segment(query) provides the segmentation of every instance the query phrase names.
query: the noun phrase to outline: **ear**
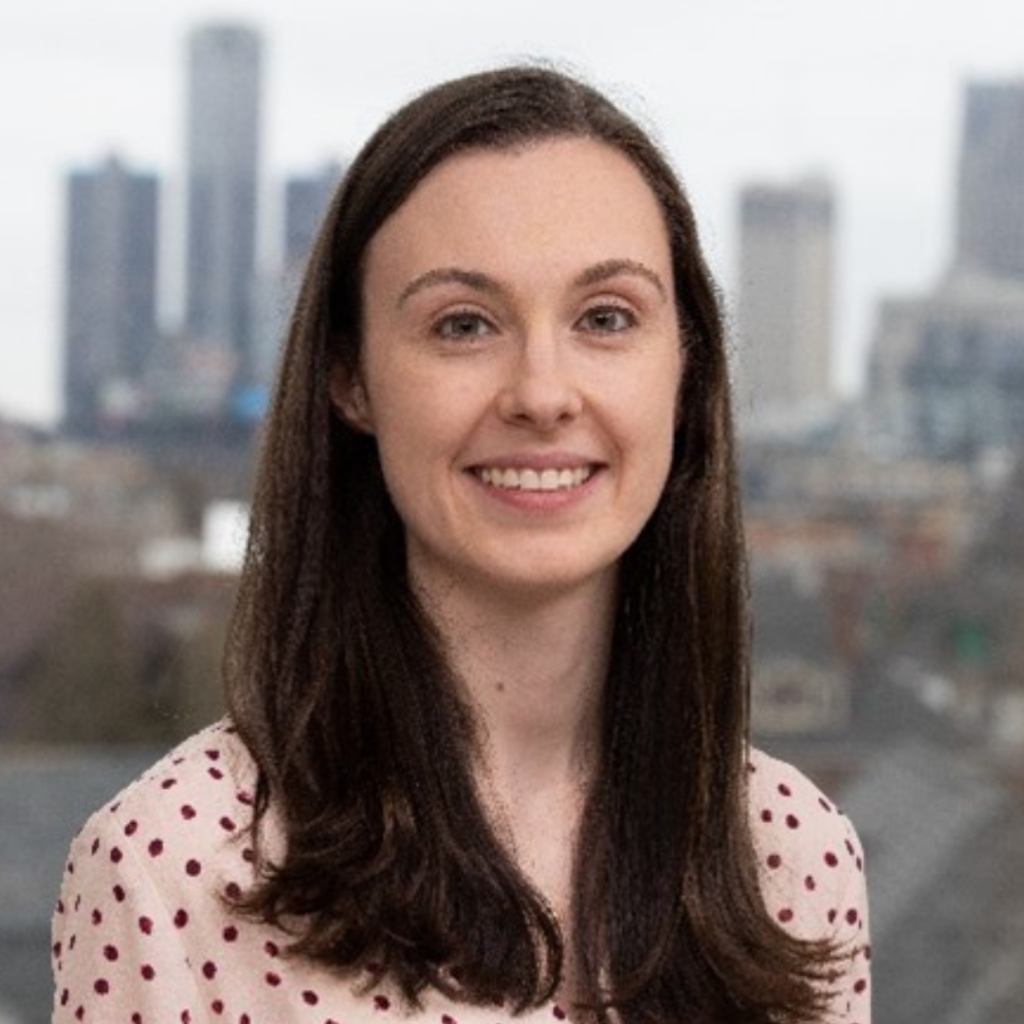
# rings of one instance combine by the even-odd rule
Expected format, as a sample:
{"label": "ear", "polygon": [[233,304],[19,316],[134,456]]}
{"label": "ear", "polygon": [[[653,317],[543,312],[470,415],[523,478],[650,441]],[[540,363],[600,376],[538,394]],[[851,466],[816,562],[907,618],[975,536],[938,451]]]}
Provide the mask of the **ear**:
{"label": "ear", "polygon": [[364,385],[358,374],[350,371],[338,363],[330,374],[329,391],[331,402],[342,419],[353,429],[368,434],[373,434],[374,430],[369,401]]}

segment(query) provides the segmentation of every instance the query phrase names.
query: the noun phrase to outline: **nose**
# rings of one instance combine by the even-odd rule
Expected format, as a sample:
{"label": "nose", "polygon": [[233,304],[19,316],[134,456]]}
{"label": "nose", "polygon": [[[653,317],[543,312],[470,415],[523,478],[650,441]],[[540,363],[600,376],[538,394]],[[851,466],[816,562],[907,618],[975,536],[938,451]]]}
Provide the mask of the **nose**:
{"label": "nose", "polygon": [[547,431],[571,421],[580,415],[583,407],[583,398],[573,370],[571,355],[555,333],[550,331],[534,331],[523,338],[516,351],[507,379],[498,399],[498,412],[505,421]]}

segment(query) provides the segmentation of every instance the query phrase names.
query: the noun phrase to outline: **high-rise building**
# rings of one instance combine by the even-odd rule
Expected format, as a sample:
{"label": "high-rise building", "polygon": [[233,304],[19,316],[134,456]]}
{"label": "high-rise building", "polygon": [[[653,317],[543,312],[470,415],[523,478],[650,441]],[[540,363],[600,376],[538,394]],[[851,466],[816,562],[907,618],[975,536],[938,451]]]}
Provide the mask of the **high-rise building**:
{"label": "high-rise building", "polygon": [[319,172],[288,178],[285,188],[284,265],[287,273],[292,274],[301,270],[309,255],[332,196],[343,174],[343,167],[335,162],[328,162]]}
{"label": "high-rise building", "polygon": [[831,360],[833,301],[833,197],[828,183],[813,178],[788,187],[756,183],[742,190],[740,205],[740,265],[738,302],[739,360],[737,371],[741,421],[755,427],[778,423],[799,425],[801,419],[819,413],[831,400]]}
{"label": "high-rise building", "polygon": [[259,187],[261,40],[256,30],[240,25],[215,24],[198,27],[188,37],[186,189],[187,221],[186,265],[186,332],[200,343],[230,354],[236,379],[243,385],[252,375],[252,305],[256,264],[257,208]]}
{"label": "high-rise building", "polygon": [[959,163],[956,254],[958,271],[1024,279],[1024,78],[1018,81],[971,83],[966,89]]}
{"label": "high-rise building", "polygon": [[881,441],[896,450],[969,463],[987,458],[990,453],[1017,453],[1024,441],[1024,80],[968,84],[965,92],[957,196],[955,254],[948,271],[926,294],[891,298],[880,305],[869,371],[870,395],[868,422]]}
{"label": "high-rise building", "polygon": [[144,414],[146,374],[156,340],[156,283],[158,186],[156,176],[130,171],[112,156],[97,169],[73,171],[67,179],[67,224],[65,268],[64,337],[65,341],[64,414],[66,428],[75,434],[93,435],[137,419]]}

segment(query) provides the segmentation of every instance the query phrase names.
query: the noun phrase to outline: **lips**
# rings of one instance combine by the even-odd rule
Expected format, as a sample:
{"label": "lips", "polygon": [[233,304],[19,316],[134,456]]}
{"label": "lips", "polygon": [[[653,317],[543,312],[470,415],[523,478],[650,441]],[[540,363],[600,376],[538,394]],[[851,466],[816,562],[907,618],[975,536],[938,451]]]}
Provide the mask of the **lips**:
{"label": "lips", "polygon": [[547,492],[566,491],[583,485],[595,472],[596,466],[587,464],[561,467],[526,468],[493,466],[478,467],[472,472],[486,485],[498,489],[531,492]]}

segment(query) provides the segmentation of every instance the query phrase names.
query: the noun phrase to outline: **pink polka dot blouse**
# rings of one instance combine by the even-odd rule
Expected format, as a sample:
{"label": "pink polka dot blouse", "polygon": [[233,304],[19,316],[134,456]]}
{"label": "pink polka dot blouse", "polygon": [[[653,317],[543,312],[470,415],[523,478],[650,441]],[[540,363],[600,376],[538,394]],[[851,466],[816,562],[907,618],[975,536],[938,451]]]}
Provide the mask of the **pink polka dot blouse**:
{"label": "pink polka dot blouse", "polygon": [[[250,884],[253,858],[245,830],[250,817],[255,770],[247,751],[229,726],[221,722],[187,741],[90,819],[73,842],[53,920],[54,1024],[353,1024],[413,1021],[417,1024],[536,1024],[567,1019],[567,1011],[555,1002],[516,1018],[498,1011],[452,1004],[435,993],[426,997],[422,1011],[410,1016],[387,986],[367,990],[314,964],[285,955],[288,937],[275,928],[235,917],[222,897]],[[751,811],[768,908],[785,927],[801,937],[836,937],[846,951],[834,989],[827,1024],[869,1024],[869,954],[862,852],[849,821],[797,770],[755,751],[750,762]]]}

